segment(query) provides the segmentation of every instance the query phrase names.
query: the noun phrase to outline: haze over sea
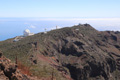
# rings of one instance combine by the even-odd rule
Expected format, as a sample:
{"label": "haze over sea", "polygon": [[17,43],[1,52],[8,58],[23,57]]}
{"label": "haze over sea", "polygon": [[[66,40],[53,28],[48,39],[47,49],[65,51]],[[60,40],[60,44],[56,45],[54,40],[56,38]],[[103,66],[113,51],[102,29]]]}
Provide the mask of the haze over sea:
{"label": "haze over sea", "polygon": [[70,27],[76,24],[80,24],[79,23],[83,24],[87,23],[91,25],[96,29],[100,31],[110,30],[119,31],[120,31],[120,18],[0,18],[0,41],[1,41],[11,38],[18,36],[23,35],[23,31],[26,29],[28,29],[32,32],[35,33],[44,32],[45,27],[49,32],[51,29],[55,29],[57,25],[59,28],[66,27]]}

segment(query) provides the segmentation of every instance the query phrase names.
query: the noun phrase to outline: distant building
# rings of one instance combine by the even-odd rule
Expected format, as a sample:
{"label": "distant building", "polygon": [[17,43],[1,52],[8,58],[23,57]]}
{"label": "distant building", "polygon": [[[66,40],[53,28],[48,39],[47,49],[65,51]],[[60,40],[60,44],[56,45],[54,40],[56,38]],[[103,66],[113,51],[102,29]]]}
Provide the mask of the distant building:
{"label": "distant building", "polygon": [[45,35],[47,33],[47,29],[45,27],[45,33],[44,31]]}
{"label": "distant building", "polygon": [[18,36],[14,38],[13,42],[16,42],[22,39],[24,37],[22,36]]}
{"label": "distant building", "polygon": [[26,38],[26,36],[30,36],[34,35],[34,33],[30,33],[30,31],[31,30],[27,29],[25,30],[24,30],[23,34]]}
{"label": "distant building", "polygon": [[58,26],[56,26],[56,29],[58,29]]}
{"label": "distant building", "polygon": [[76,24],[73,26],[82,26],[84,24],[78,23],[80,24]]}
{"label": "distant building", "polygon": [[27,36],[31,36],[35,34],[34,33],[30,33],[30,31],[31,30],[27,29],[23,31],[23,35],[22,36],[18,36],[14,38],[13,42],[15,42],[19,41],[23,38]]}
{"label": "distant building", "polygon": [[81,26],[83,24],[79,23],[78,26]]}

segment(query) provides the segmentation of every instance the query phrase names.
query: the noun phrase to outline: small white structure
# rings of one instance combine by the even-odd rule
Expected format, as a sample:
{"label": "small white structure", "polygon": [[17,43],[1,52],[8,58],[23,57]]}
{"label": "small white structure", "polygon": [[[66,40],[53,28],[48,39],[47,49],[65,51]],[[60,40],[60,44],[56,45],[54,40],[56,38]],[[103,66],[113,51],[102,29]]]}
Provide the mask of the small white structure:
{"label": "small white structure", "polygon": [[58,26],[56,26],[56,29],[58,29]]}
{"label": "small white structure", "polygon": [[47,33],[47,29],[45,27],[45,33],[44,31],[45,35]]}
{"label": "small white structure", "polygon": [[26,36],[30,36],[34,35],[34,33],[30,33],[30,31],[31,30],[28,29],[24,30],[23,35]]}

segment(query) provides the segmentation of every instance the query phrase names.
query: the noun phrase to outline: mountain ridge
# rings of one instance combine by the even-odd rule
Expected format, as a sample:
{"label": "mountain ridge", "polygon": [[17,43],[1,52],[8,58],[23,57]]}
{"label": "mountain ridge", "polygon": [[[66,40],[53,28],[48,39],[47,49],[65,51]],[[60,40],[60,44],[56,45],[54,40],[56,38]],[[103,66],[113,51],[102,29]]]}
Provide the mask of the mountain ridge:
{"label": "mountain ridge", "polygon": [[119,80],[120,66],[120,32],[106,31],[98,31],[88,24],[80,24],[82,25],[77,25],[72,27],[68,27],[60,29],[50,31],[45,34],[46,33],[39,33],[33,36],[29,36],[24,38],[17,42],[13,42],[13,39],[15,38],[0,42],[0,48],[6,57],[11,59],[14,63],[15,62],[16,55],[18,59],[24,66],[30,67],[29,71],[33,74],[32,75],[40,77],[46,77],[50,78],[52,76],[51,73],[55,74],[53,75],[54,79],[59,80],[94,80],[98,79],[105,80]]}

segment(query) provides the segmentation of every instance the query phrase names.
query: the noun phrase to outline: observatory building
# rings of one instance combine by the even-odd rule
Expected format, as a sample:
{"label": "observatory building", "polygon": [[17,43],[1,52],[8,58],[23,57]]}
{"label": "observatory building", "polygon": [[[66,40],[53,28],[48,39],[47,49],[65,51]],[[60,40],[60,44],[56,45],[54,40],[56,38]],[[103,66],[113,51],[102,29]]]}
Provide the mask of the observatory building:
{"label": "observatory building", "polygon": [[30,33],[30,31],[31,30],[27,29],[23,31],[23,34],[26,38],[26,36],[30,36],[34,35],[34,33]]}
{"label": "observatory building", "polygon": [[27,29],[23,31],[23,35],[22,36],[18,36],[14,38],[13,42],[16,42],[27,36],[31,36],[35,34],[34,33],[30,33],[30,31],[31,30]]}

